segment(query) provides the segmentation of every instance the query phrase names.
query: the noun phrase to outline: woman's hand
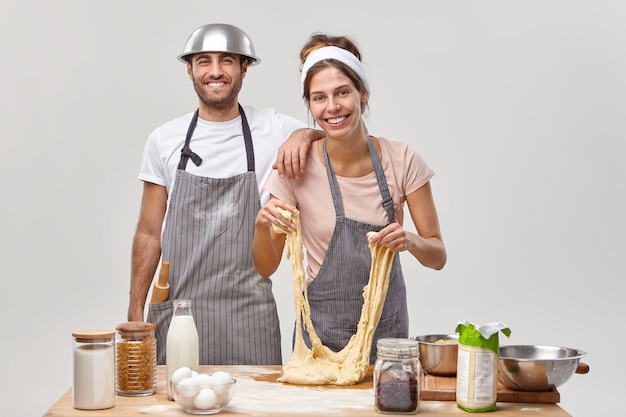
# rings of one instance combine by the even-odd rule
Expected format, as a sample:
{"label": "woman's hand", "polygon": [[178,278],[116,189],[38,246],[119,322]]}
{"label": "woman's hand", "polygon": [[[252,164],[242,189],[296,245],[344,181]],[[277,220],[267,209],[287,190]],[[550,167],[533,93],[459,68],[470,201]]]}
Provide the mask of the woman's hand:
{"label": "woman's hand", "polygon": [[[292,213],[298,213],[297,209],[293,206],[271,196],[269,202],[262,207],[258,213],[255,222],[255,232],[252,244],[252,253],[256,269],[262,277],[269,277],[275,272],[280,263],[281,259],[287,232],[291,229],[295,229],[296,225],[280,213],[278,207]],[[280,234],[277,230],[284,232]]]}
{"label": "woman's hand", "polygon": [[381,246],[385,247],[392,252],[398,252],[410,250],[414,245],[411,239],[411,234],[405,231],[399,223],[393,222],[378,232],[371,235],[368,239],[368,243],[376,243]]}
{"label": "woman's hand", "polygon": [[274,231],[280,230],[285,233],[287,233],[296,228],[296,225],[289,219],[285,217],[279,212],[278,208],[282,209],[294,214],[298,213],[297,208],[290,204],[276,198],[272,198],[258,212],[255,223],[256,228],[273,228]]}
{"label": "woman's hand", "polygon": [[422,265],[439,271],[445,266],[447,259],[447,252],[440,233],[438,219],[431,192],[430,182],[423,186],[406,197],[407,204],[409,208],[413,222],[416,227],[417,233],[407,232],[396,222],[389,224],[377,233],[369,236],[368,242],[372,243],[376,242],[394,252],[409,251]]}

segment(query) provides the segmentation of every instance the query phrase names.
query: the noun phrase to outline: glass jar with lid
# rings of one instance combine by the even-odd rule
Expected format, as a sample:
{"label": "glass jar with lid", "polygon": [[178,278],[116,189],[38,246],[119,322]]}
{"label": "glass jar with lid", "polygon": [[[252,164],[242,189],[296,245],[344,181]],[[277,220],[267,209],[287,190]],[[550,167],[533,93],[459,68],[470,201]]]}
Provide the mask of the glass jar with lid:
{"label": "glass jar with lid", "polygon": [[116,391],[118,395],[127,396],[147,396],[155,393],[157,384],[156,372],[157,368],[156,353],[155,325],[151,323],[136,321],[119,324],[116,328],[117,332],[116,339]]}
{"label": "glass jar with lid", "polygon": [[74,408],[85,410],[97,410],[110,408],[115,405],[115,386],[114,377],[115,373],[114,336],[115,332],[111,330],[83,330],[73,332],[73,366],[72,399]]}
{"label": "glass jar with lid", "polygon": [[421,397],[420,384],[421,366],[419,360],[419,346],[416,340],[401,338],[385,338],[377,340],[377,359],[374,366],[374,382],[375,408],[377,412],[388,414],[414,414],[418,412]]}

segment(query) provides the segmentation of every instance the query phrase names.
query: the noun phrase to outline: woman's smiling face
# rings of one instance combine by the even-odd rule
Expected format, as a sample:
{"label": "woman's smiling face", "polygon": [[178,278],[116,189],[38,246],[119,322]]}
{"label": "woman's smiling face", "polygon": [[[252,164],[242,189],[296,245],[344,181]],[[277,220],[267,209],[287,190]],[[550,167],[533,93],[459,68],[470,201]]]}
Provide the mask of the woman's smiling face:
{"label": "woman's smiling face", "polygon": [[364,98],[350,79],[339,68],[328,66],[313,75],[310,82],[309,108],[317,124],[330,136],[345,136],[360,126]]}

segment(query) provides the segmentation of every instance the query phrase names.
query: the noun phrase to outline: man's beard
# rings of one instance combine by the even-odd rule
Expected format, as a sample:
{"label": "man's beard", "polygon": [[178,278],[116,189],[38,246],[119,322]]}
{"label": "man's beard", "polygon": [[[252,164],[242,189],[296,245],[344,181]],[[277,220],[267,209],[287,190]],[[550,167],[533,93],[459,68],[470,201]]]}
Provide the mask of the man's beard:
{"label": "man's beard", "polygon": [[226,97],[214,99],[207,95],[204,89],[205,87],[204,83],[199,79],[194,78],[193,82],[194,88],[200,100],[206,107],[219,111],[228,111],[238,99],[238,95],[242,87],[242,77],[236,77],[231,85],[231,89]]}

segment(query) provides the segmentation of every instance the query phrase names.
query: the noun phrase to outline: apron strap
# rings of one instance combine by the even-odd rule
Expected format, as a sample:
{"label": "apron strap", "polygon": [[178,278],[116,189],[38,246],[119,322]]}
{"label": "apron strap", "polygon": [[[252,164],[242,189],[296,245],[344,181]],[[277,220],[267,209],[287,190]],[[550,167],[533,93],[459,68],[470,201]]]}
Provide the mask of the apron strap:
{"label": "apron strap", "polygon": [[335,208],[337,218],[338,217],[345,217],[345,215],[339,185],[337,180],[330,160],[327,152],[326,139],[324,139],[323,146],[323,154],[325,162],[326,170],[331,192],[331,194]]}
{"label": "apron strap", "polygon": [[251,133],[245,113],[241,105],[238,103],[239,111],[241,116],[242,122],[242,128],[246,149],[247,159],[248,171],[255,172],[255,163],[253,145],[251,135]]}
{"label": "apron strap", "polygon": [[190,146],[190,141],[197,124],[199,109],[196,109],[193,116],[187,131],[185,143],[181,151],[181,158],[179,162],[178,169],[185,170],[188,160],[191,158],[195,165],[198,166],[202,163],[202,158],[191,150]]}
{"label": "apron strap", "polygon": [[383,201],[383,206],[386,212],[389,224],[395,220],[395,217],[393,201],[390,194],[381,161],[370,139],[368,137],[368,146],[373,163],[377,180]]}
{"label": "apron strap", "polygon": [[[381,161],[369,137],[366,137],[368,145],[368,149],[371,157],[380,192],[383,200],[383,206],[387,215],[389,224],[395,220],[393,201],[390,194]],[[330,160],[327,153],[326,142],[326,138],[323,143],[323,154],[326,165],[326,169],[332,196],[337,216],[345,217],[345,214],[340,191],[339,185]]]}

